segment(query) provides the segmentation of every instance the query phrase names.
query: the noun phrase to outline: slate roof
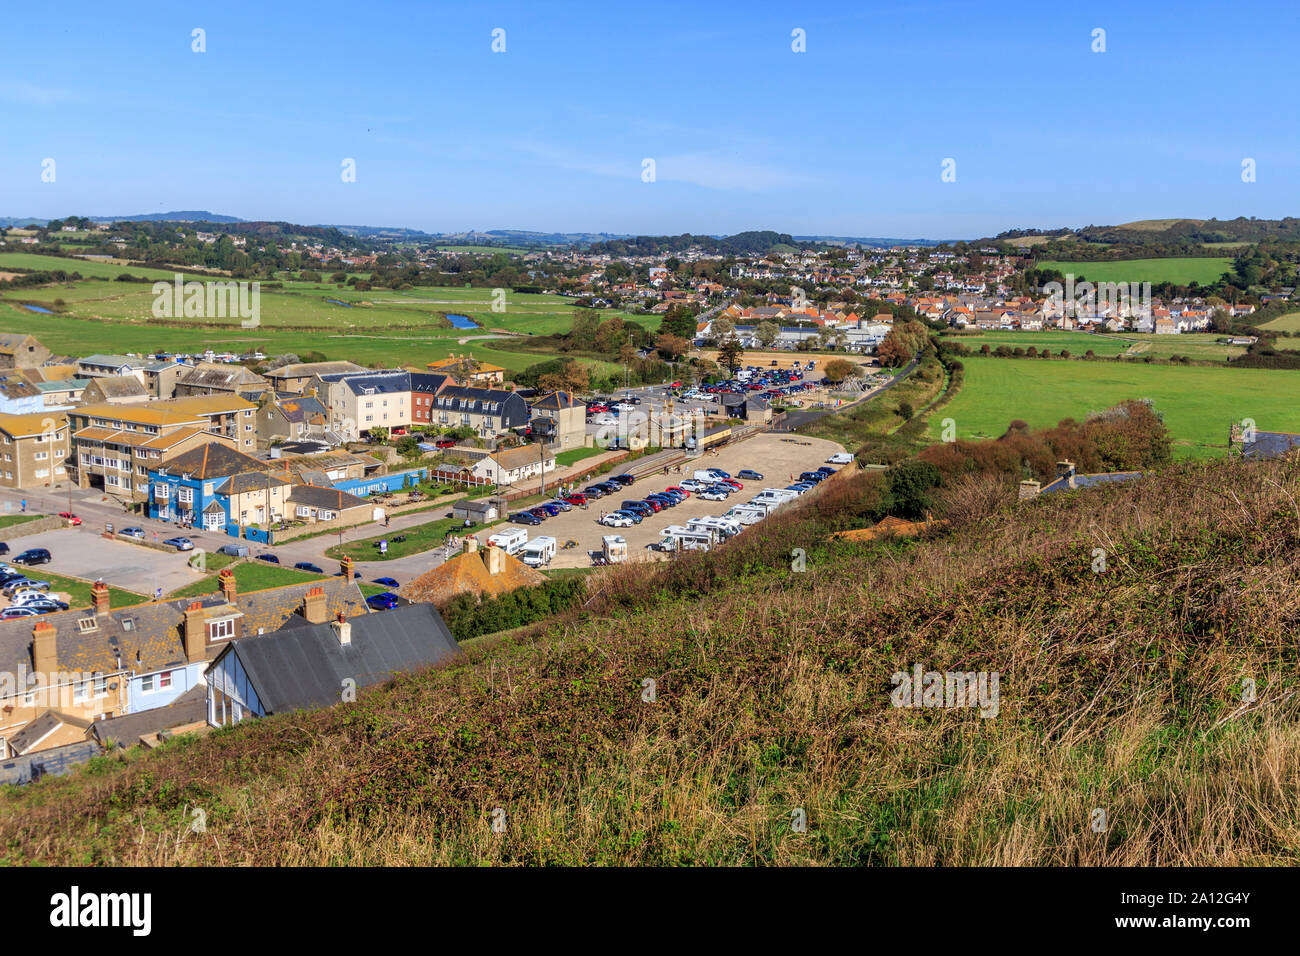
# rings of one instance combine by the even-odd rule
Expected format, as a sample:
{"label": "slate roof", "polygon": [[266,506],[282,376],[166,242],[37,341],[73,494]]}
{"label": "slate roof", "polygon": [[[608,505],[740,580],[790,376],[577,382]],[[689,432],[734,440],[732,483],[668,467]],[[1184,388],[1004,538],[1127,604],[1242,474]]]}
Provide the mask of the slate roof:
{"label": "slate roof", "polygon": [[286,365],[266,372],[265,377],[269,379],[281,379],[307,377],[314,375],[337,375],[348,372],[361,372],[365,371],[364,367],[348,361],[328,361],[316,363],[298,363]]}
{"label": "slate roof", "polygon": [[1300,445],[1300,434],[1293,433],[1256,431],[1255,436],[1255,441],[1248,444],[1243,443],[1243,457],[1254,459],[1261,459],[1278,457],[1285,454],[1294,448]]}
{"label": "slate roof", "polygon": [[259,474],[276,470],[278,464],[257,459],[217,442],[209,442],[169,459],[164,466],[170,474],[188,474],[195,478],[202,480],[226,477],[252,471]]}
{"label": "slate roof", "polygon": [[1137,479],[1143,477],[1143,472],[1117,472],[1113,473],[1089,474],[1074,473],[1074,489],[1069,486],[1069,476],[1060,476],[1041,489],[1040,493],[1045,494],[1061,491],[1076,490],[1111,483],[1117,483]]}
{"label": "slate roof", "polygon": [[296,423],[309,422],[316,418],[323,418],[327,412],[325,407],[315,396],[302,396],[280,401],[276,403],[278,409],[287,421]]}
{"label": "slate roof", "polygon": [[294,485],[287,500],[294,505],[302,504],[310,507],[341,511],[368,504],[365,500],[349,493],[335,488],[310,485]]}
{"label": "slate roof", "polygon": [[90,726],[90,721],[47,709],[10,738],[9,744],[15,753],[21,755],[36,745],[43,739],[63,725],[68,723],[84,730]]}
{"label": "slate roof", "polygon": [[96,721],[90,725],[90,732],[102,745],[112,741],[129,747],[142,738],[169,729],[205,721],[207,716],[207,686],[199,682],[166,706]]}
{"label": "slate roof", "polygon": [[337,704],[344,679],[353,679],[359,689],[374,685],[399,672],[407,672],[450,661],[461,652],[438,611],[429,604],[413,604],[367,615],[351,621],[351,644],[341,645],[332,624],[296,624],[265,635],[240,639],[222,652],[236,655],[267,714]]}
{"label": "slate roof", "polygon": [[149,393],[138,379],[131,375],[102,376],[92,380],[95,387],[105,399],[139,397],[147,397]]}
{"label": "slate roof", "polygon": [[535,401],[532,406],[533,409],[550,410],[559,410],[585,407],[582,402],[578,401],[572,392],[566,391],[554,391]]}
{"label": "slate roof", "polygon": [[265,385],[266,381],[263,377],[242,366],[233,364],[202,362],[195,366],[181,377],[176,384],[189,387],[210,388],[233,390],[240,386]]}
{"label": "slate roof", "polygon": [[[184,598],[144,603],[113,610],[97,617],[88,609],[71,610],[27,618],[0,621],[0,672],[17,673],[20,663],[27,671],[33,670],[32,643],[34,622],[44,622],[54,627],[57,658],[59,669],[109,673],[118,669],[118,655],[123,668],[146,672],[182,665],[186,659],[182,630],[185,609],[196,599],[204,608],[215,608],[227,604],[219,591],[197,598]],[[234,608],[243,613],[242,632],[248,634],[278,629],[296,616],[310,587],[321,587],[325,593],[327,614],[364,615],[367,610],[362,594],[351,580],[332,578],[237,594]],[[79,629],[78,619],[96,617],[96,628],[86,633]]]}

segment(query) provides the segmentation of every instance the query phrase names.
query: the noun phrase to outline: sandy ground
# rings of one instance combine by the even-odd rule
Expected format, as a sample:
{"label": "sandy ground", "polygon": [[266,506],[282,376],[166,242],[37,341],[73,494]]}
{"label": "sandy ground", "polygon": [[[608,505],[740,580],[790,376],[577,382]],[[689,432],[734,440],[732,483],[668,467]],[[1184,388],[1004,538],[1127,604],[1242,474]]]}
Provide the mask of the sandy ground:
{"label": "sandy ground", "polygon": [[[585,511],[580,508],[546,520],[542,525],[526,527],[530,539],[543,535],[554,537],[559,547],[568,539],[578,540],[579,546],[570,550],[558,550],[550,568],[586,567],[593,563],[590,552],[600,551],[602,536],[612,534],[622,535],[628,542],[629,560],[648,560],[668,557],[649,549],[649,545],[660,540],[662,530],[670,525],[683,525],[692,518],[723,514],[733,506],[749,499],[766,487],[784,487],[801,472],[818,468],[833,454],[843,450],[840,445],[828,440],[764,433],[717,450],[717,454],[706,454],[683,466],[682,473],[659,474],[640,480],[621,495],[608,496],[591,503]],[[608,528],[597,523],[601,513],[620,509],[622,501],[638,499],[690,477],[693,470],[718,467],[734,475],[743,468],[753,469],[764,475],[764,481],[742,481],[744,488],[724,502],[702,501],[695,495],[673,508],[662,511],[629,528]]]}

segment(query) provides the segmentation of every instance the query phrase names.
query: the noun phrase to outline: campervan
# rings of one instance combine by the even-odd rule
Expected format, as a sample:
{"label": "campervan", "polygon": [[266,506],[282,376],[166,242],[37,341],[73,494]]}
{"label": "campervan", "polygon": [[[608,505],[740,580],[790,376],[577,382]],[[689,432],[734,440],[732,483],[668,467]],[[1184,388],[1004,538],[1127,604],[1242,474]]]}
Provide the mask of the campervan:
{"label": "campervan", "polygon": [[549,564],[556,554],[557,546],[556,538],[549,536],[540,536],[531,540],[523,547],[522,556],[523,562],[531,567],[541,567]]}
{"label": "campervan", "polygon": [[487,544],[499,547],[512,555],[516,554],[524,547],[528,540],[528,534],[525,529],[513,526],[508,526],[493,534],[487,538]]}

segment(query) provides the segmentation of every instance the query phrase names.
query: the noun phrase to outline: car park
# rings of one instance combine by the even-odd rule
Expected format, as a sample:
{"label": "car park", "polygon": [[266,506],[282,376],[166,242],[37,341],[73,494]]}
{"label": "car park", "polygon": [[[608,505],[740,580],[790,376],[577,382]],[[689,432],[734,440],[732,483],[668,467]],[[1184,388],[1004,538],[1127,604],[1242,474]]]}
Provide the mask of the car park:
{"label": "car park", "polygon": [[162,542],[174,548],[178,551],[188,551],[194,548],[192,541],[185,537],[178,536],[167,539]]}
{"label": "car park", "polygon": [[256,559],[262,561],[275,564],[279,564],[280,562],[279,557],[269,552],[256,555]]}
{"label": "car park", "polygon": [[310,562],[303,561],[295,563],[294,568],[301,571],[309,572],[319,574],[324,574],[323,569],[316,565]]}
{"label": "car park", "polygon": [[145,534],[144,529],[137,527],[129,527],[121,530],[119,534],[124,537],[139,540],[145,540]]}
{"label": "car park", "polygon": [[395,579],[391,577],[379,577],[374,579],[373,578],[373,583],[378,584],[393,589],[400,587],[399,582]]}
{"label": "car park", "polygon": [[367,606],[374,610],[384,610],[394,608],[398,606],[399,600],[397,596],[389,592],[383,592],[383,593],[372,595],[366,599]]}
{"label": "car park", "polygon": [[52,559],[50,551],[44,548],[32,548],[24,551],[12,558],[14,564],[31,565],[44,564],[49,563]]}

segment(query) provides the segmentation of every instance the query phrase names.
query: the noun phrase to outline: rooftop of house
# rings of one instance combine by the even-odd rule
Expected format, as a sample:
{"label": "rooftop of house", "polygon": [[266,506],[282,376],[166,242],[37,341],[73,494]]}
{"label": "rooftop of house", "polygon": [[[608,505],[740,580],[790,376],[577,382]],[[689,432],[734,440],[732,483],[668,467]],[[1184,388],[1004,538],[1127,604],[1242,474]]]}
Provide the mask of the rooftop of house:
{"label": "rooftop of house", "polygon": [[271,379],[307,378],[316,375],[338,374],[350,372],[365,372],[366,368],[349,361],[327,361],[312,363],[296,363],[287,365],[265,372],[264,377]]}
{"label": "rooftop of house", "polygon": [[56,432],[64,429],[67,423],[67,415],[60,412],[38,412],[23,414],[0,414],[0,430],[14,438],[27,437],[47,433],[53,421]]}
{"label": "rooftop of house", "polygon": [[[345,680],[353,680],[359,689],[387,680],[396,673],[407,672],[453,660],[461,651],[436,608],[428,604],[412,604],[337,622],[314,625],[303,620],[264,635],[247,637],[232,643],[222,653],[236,656],[267,714],[338,704]],[[339,626],[349,628],[348,642],[340,641]]]}
{"label": "rooftop of house", "polygon": [[114,398],[147,397],[149,393],[142,383],[133,375],[116,375],[114,376],[105,376],[93,379],[96,388],[105,399]]}
{"label": "rooftop of house", "polygon": [[177,383],[188,387],[232,389],[257,385],[266,385],[266,379],[243,366],[224,363],[201,362],[184,373]]}
{"label": "rooftop of house", "polygon": [[226,477],[251,472],[261,474],[276,471],[281,467],[279,462],[261,460],[235,450],[221,443],[209,442],[171,458],[163,466],[168,474],[187,474],[196,479],[203,480]]}
{"label": "rooftop of house", "polygon": [[[398,593],[414,602],[440,604],[459,594],[469,592],[488,597],[504,594],[522,587],[544,584],[547,580],[546,576],[499,548],[486,547],[465,550],[406,584]],[[490,565],[494,560],[499,562],[497,573],[493,574]]]}

